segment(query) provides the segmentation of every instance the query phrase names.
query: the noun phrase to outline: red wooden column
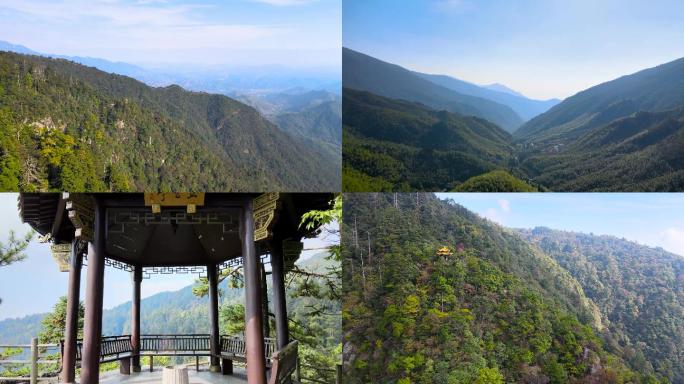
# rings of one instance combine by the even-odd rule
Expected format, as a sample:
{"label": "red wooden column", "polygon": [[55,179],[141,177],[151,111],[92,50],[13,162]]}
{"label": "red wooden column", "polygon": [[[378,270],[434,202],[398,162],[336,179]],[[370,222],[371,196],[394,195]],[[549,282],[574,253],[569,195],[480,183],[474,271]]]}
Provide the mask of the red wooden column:
{"label": "red wooden column", "polygon": [[245,298],[246,303],[245,310],[245,324],[246,352],[248,384],[266,384],[263,330],[262,323],[263,319],[262,302],[262,291],[260,279],[260,261],[255,249],[254,236],[253,204],[250,199],[245,205],[243,212],[242,231],[243,264],[244,268]]}
{"label": "red wooden column", "polygon": [[218,308],[218,274],[217,267],[214,263],[207,265],[207,276],[209,288],[209,302],[210,306],[209,310],[210,318],[210,350],[211,354],[210,363],[210,372],[221,372],[219,360],[220,351],[219,340]]}
{"label": "red wooden column", "polygon": [[84,329],[82,356],[81,384],[97,384],[99,380],[99,365],[102,323],[103,290],[105,261],[105,209],[102,202],[98,197],[94,197],[93,242],[88,244],[88,259]]}
{"label": "red wooden column", "polygon": [[271,244],[271,257],[273,301],[275,319],[277,347],[280,349],[284,348],[289,342],[289,333],[287,315],[284,276],[284,265],[282,241],[274,240]]}
{"label": "red wooden column", "polygon": [[78,248],[78,244],[77,240],[73,240],[71,246],[69,277],[67,296],[67,303],[63,351],[61,380],[66,383],[75,383],[75,373],[79,310],[80,296],[80,282],[82,263],[82,255]]}
{"label": "red wooden column", "polygon": [[269,316],[269,302],[267,284],[267,275],[264,263],[260,263],[261,284],[262,296],[262,310],[264,314],[263,325],[263,331],[264,337],[269,338],[271,334]]}
{"label": "red wooden column", "polygon": [[131,312],[132,317],[131,320],[131,342],[133,355],[132,362],[132,368],[134,372],[141,372],[140,357],[140,346],[141,348],[140,339],[140,310],[141,292],[142,272],[142,268],[143,267],[136,265],[132,274],[133,288],[133,292]]}

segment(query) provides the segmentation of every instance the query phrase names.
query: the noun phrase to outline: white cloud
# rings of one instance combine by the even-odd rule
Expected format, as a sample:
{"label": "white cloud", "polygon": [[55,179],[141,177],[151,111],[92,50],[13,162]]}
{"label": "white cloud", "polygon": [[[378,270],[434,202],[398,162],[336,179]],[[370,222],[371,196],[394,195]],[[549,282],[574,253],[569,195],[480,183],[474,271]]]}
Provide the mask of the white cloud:
{"label": "white cloud", "polygon": [[436,0],[433,4],[434,9],[441,12],[449,11],[447,12],[459,12],[466,11],[472,9],[472,5],[469,1],[465,0]]}
{"label": "white cloud", "polygon": [[507,199],[498,199],[496,202],[498,206],[496,207],[489,208],[482,214],[484,217],[501,225],[505,225],[505,216],[511,213],[510,201]]}
{"label": "white cloud", "polygon": [[296,6],[309,4],[319,0],[252,0],[250,1],[257,2],[267,4],[275,6]]}
{"label": "white cloud", "polygon": [[503,219],[503,218],[498,210],[494,208],[490,208],[485,211],[485,212],[483,216],[488,219],[502,225],[504,224]]}
{"label": "white cloud", "polygon": [[[339,58],[332,53],[341,47],[341,21],[337,24],[325,18],[315,19],[289,20],[287,25],[274,18],[249,17],[224,22],[216,21],[214,13],[227,11],[223,5],[210,5],[193,2],[182,4],[160,0],[0,0],[0,14],[5,16],[0,31],[0,39],[23,45],[40,52],[73,56],[88,56],[134,63],[211,63],[253,64],[259,60],[264,64],[287,62],[292,65],[338,65]],[[300,5],[313,0],[250,0],[266,2],[275,5]],[[35,29],[33,25],[42,25],[45,30],[50,30],[49,38]]]}
{"label": "white cloud", "polygon": [[145,1],[132,4],[113,0],[101,1],[93,5],[91,1],[78,0],[68,1],[31,1],[5,0],[0,4],[0,8],[19,12],[32,17],[52,21],[81,21],[85,19],[95,19],[105,23],[112,23],[119,26],[133,26],[137,25],[154,26],[186,25],[196,23],[189,15],[192,10],[207,7],[200,5],[153,6],[153,2]]}
{"label": "white cloud", "polygon": [[508,213],[511,211],[510,204],[509,200],[505,199],[500,199],[499,198],[498,203],[502,211]]}
{"label": "white cloud", "polygon": [[670,227],[661,233],[661,240],[663,248],[671,252],[684,256],[684,229],[682,228]]}

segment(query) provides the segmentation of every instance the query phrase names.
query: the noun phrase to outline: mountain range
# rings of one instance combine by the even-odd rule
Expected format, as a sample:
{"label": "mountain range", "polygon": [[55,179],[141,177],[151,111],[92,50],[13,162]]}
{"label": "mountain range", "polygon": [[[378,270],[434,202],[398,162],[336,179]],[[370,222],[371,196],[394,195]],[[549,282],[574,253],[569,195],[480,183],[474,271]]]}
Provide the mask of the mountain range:
{"label": "mountain range", "polygon": [[[467,161],[437,164],[426,158],[403,161],[409,172],[425,173],[428,168],[435,176],[426,182],[408,184],[408,188],[422,190],[448,190],[467,181],[467,177],[499,169],[541,190],[574,191],[684,191],[684,163],[680,154],[684,149],[684,122],[681,111],[684,106],[684,58],[613,80],[588,89],[564,100],[529,100],[501,85],[482,87],[447,76],[414,72],[345,48],[343,52],[343,92],[364,91],[390,99],[420,103],[424,109],[450,112],[458,119],[477,117],[488,121],[509,132],[511,136],[504,141],[509,153],[494,163],[486,156]],[[395,148],[399,145],[425,150],[451,145],[442,141],[429,143],[419,137],[402,137],[395,135],[393,139],[380,139],[371,131],[384,129],[382,121],[392,120],[398,108],[387,108],[384,114],[378,109],[359,126],[360,117],[346,114],[364,109],[345,107],[343,118],[345,141],[343,159],[343,185],[374,191],[407,189],[407,184],[385,177],[387,167],[380,158],[387,154],[396,159],[389,149],[376,153],[378,162],[370,158],[359,169],[358,150],[347,149],[347,136],[351,147],[377,148],[385,143]],[[470,147],[472,153],[489,146],[492,142],[476,139],[450,144]],[[416,109],[412,107],[405,110],[404,120]],[[424,114],[418,113],[411,117],[413,121],[420,120]],[[357,102],[352,98],[346,98],[351,103]],[[346,121],[355,121],[353,127]]]}
{"label": "mountain range", "polygon": [[[176,291],[166,291],[155,294],[141,300],[141,333],[153,334],[208,333],[209,325],[208,309],[209,305],[208,297],[199,298],[192,293],[193,286],[189,285]],[[7,344],[26,344],[32,337],[36,337],[41,329],[41,322],[47,313],[40,313],[17,318],[8,318],[0,321],[0,343]],[[103,335],[118,335],[130,333],[131,301],[124,303],[103,311]],[[227,279],[219,284],[220,294],[220,305],[244,304],[244,290],[240,288],[231,288]],[[317,254],[308,259],[298,262],[299,266],[315,271],[324,272],[328,262],[324,258],[325,254]],[[295,316],[306,309],[299,307],[302,299],[291,297],[288,301],[288,308],[291,316]]]}
{"label": "mountain range", "polygon": [[684,383],[684,257],[616,237],[554,230],[543,227],[528,229],[506,228],[483,218],[451,200],[441,200],[430,193],[345,194],[342,245],[345,277],[344,360],[347,383],[390,381],[420,383]]}
{"label": "mountain range", "polygon": [[224,94],[228,96],[233,96],[247,92],[282,92],[295,88],[314,90],[324,90],[328,92],[339,94],[341,90],[341,84],[339,73],[326,69],[308,69],[302,70],[279,66],[226,67],[225,65],[207,65],[200,67],[144,66],[118,61],[112,61],[100,58],[55,54],[36,51],[27,47],[0,40],[0,51],[6,51],[25,54],[64,59],[104,71],[134,78],[151,86],[162,87],[173,85],[178,85],[188,90]]}
{"label": "mountain range", "polygon": [[270,121],[288,133],[302,138],[311,140],[315,147],[330,147],[334,155],[339,159],[342,145],[341,129],[342,113],[341,107],[342,102],[339,94],[322,90],[311,90],[303,88],[293,88],[278,92],[251,92],[236,94],[236,99],[255,108]]}
{"label": "mountain range", "polygon": [[486,118],[507,130],[512,131],[522,124],[523,120],[510,107],[488,99],[458,92],[433,82],[416,73],[399,66],[385,62],[347,48],[343,48],[343,87],[358,90],[370,92],[385,97],[410,101],[421,103],[432,108],[447,110],[452,112]]}
{"label": "mountain range", "polygon": [[[527,98],[521,94],[510,89],[502,85],[488,86],[480,86],[445,75],[437,75],[414,72],[415,74],[444,87],[463,94],[490,100],[511,108],[523,121],[527,121],[536,116],[545,112],[560,102],[558,99],[542,100],[535,100]],[[517,128],[508,132],[516,131],[518,127],[514,127]]]}
{"label": "mountain range", "polygon": [[63,59],[5,52],[0,52],[0,110],[3,134],[0,185],[1,190],[68,190],[72,191],[127,190],[213,190],[228,191],[281,190],[301,191],[334,190],[339,186],[339,150],[313,145],[309,137],[302,137],[312,125],[300,124],[304,134],[288,133],[263,117],[253,108],[223,95],[187,91],[178,86],[151,87],[129,77],[108,73]]}

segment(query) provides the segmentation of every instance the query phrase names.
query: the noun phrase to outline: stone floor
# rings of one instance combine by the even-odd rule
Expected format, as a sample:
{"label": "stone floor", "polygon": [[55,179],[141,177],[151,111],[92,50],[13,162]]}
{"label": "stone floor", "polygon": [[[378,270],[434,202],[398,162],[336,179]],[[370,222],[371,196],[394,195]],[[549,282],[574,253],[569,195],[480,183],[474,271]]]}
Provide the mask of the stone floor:
{"label": "stone floor", "polygon": [[[233,375],[223,375],[220,373],[213,373],[206,370],[206,367],[201,367],[199,372],[195,371],[194,365],[188,366],[189,384],[242,384],[247,383],[247,378],[245,370],[243,368],[235,366]],[[133,372],[129,375],[123,375],[116,371],[109,372],[101,374],[100,379],[100,384],[117,384],[121,383],[130,384],[138,384],[161,383],[162,377],[162,371],[163,367],[158,367],[152,372],[143,368],[143,372]]]}

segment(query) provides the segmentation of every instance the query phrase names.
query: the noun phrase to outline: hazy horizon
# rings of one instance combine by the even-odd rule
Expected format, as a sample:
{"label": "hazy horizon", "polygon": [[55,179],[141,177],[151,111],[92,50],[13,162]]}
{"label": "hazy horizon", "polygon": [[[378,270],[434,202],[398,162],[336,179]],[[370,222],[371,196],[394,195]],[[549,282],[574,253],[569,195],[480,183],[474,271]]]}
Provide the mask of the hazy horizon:
{"label": "hazy horizon", "polygon": [[165,68],[192,67],[207,68],[224,66],[235,68],[274,66],[301,70],[320,69],[327,71],[341,71],[341,0],[241,0],[228,3],[217,0],[188,1],[184,0],[58,0],[1,0],[0,15],[4,22],[0,29],[0,40],[25,47],[45,54],[88,57],[126,63],[148,68]]}
{"label": "hazy horizon", "polygon": [[681,17],[684,12],[684,3],[673,0],[656,0],[649,2],[609,0],[598,2],[588,0],[568,1],[523,0],[518,2],[459,0],[408,0],[395,7],[387,0],[366,1],[346,0],[344,10],[343,46],[416,71],[447,75],[479,85],[500,83],[533,99],[566,98],[598,84],[684,57],[681,43],[684,39]]}

